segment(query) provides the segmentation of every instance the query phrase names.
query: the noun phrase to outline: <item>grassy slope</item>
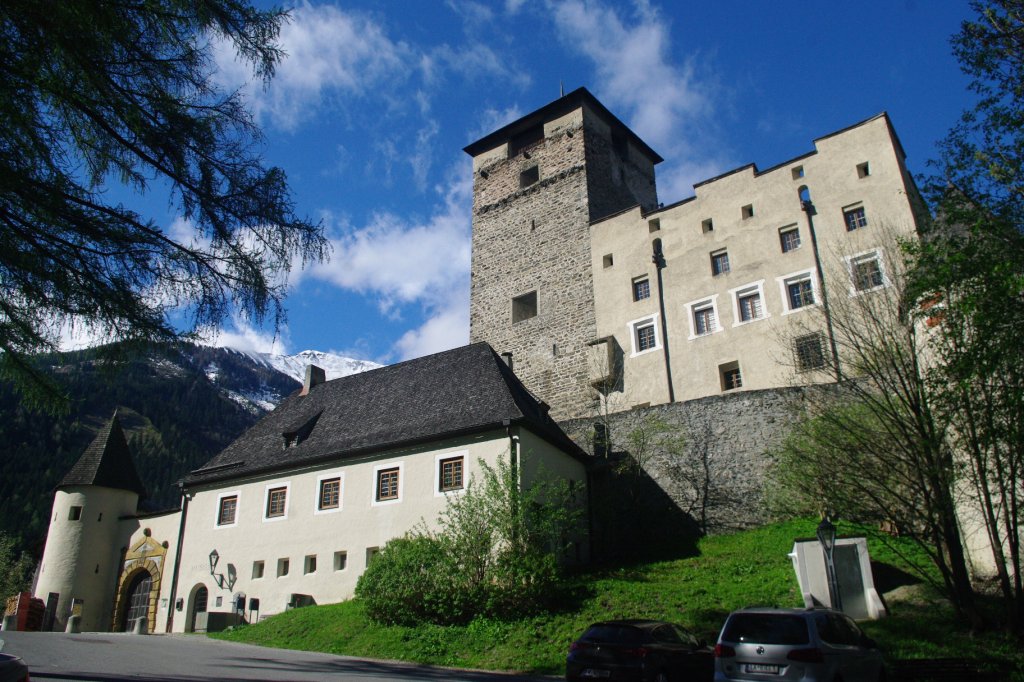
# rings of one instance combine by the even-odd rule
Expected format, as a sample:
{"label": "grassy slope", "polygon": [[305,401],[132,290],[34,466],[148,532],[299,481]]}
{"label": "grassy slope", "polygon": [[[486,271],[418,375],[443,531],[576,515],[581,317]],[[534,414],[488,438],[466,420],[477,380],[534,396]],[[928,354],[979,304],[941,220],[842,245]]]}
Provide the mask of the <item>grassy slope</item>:
{"label": "grassy slope", "polygon": [[[647,617],[679,622],[712,643],[725,616],[733,609],[751,605],[801,606],[791,561],[788,557],[794,538],[814,536],[814,521],[792,521],[732,535],[702,539],[696,557],[593,572],[580,576],[577,602],[560,613],[514,622],[478,620],[465,627],[385,627],[367,621],[357,601],[293,610],[255,625],[214,636],[247,643],[383,659],[394,659],[445,666],[562,674],[567,646],[591,622],[614,617]],[[950,624],[953,616],[938,600],[919,599],[891,604],[892,618],[864,625],[892,658],[937,657],[1001,658],[1023,664],[1024,659],[1013,642],[993,636],[974,639]],[[873,561],[904,570],[906,561],[874,538],[868,542]],[[907,543],[895,544],[902,553],[916,554]],[[859,530],[842,524],[839,532],[851,535]]]}

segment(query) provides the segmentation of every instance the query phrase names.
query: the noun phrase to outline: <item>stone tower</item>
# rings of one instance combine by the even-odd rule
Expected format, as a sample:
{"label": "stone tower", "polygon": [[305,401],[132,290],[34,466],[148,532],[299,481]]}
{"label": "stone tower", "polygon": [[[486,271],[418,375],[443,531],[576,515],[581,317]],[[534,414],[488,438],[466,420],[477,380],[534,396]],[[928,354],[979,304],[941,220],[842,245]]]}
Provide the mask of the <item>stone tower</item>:
{"label": "stone tower", "polygon": [[512,352],[516,374],[550,406],[556,419],[591,415],[594,403],[589,377],[588,344],[597,340],[592,277],[592,257],[589,228],[590,222],[635,206],[647,211],[657,206],[654,166],[663,160],[583,87],[465,147],[473,159],[474,180],[470,342],[485,341],[500,353]]}
{"label": "stone tower", "polygon": [[35,593],[46,605],[44,629],[63,630],[72,611],[79,614],[81,631],[107,631],[111,629],[111,610],[121,563],[121,550],[127,539],[120,518],[135,514],[140,496],[144,496],[144,489],[136,471],[123,431],[115,413],[56,488],[52,514]]}

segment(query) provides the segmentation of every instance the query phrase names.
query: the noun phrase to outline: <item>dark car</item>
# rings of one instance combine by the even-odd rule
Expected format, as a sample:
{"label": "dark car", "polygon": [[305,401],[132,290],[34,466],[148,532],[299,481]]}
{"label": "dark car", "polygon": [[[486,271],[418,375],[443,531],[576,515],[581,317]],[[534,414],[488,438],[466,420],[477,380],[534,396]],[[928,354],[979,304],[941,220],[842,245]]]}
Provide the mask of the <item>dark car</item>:
{"label": "dark car", "polygon": [[683,682],[712,679],[714,662],[712,650],[705,641],[699,640],[679,625],[653,620],[618,620],[594,623],[570,647],[566,665],[566,679],[572,682],[592,680],[654,682]]}
{"label": "dark car", "polygon": [[29,682],[30,678],[28,669],[22,659],[16,656],[8,654],[0,653],[0,682]]}
{"label": "dark car", "polygon": [[822,608],[803,609],[749,608],[733,612],[726,620],[715,649],[716,661],[715,682],[730,682],[742,680],[798,680],[802,682],[880,682],[886,678],[883,657],[875,642],[864,634],[853,620],[841,612]]}

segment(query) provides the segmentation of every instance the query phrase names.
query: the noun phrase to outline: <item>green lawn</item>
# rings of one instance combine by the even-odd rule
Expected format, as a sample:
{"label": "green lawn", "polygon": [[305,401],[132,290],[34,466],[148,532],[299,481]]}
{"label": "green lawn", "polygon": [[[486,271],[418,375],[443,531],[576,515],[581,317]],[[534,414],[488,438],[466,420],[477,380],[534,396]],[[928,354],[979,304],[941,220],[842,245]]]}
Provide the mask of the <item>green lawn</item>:
{"label": "green lawn", "polygon": [[[679,622],[713,644],[725,616],[736,608],[753,605],[801,606],[790,557],[794,537],[813,537],[816,522],[805,520],[775,524],[751,531],[702,539],[694,557],[589,572],[578,577],[578,597],[562,612],[509,623],[479,619],[463,627],[424,626],[415,628],[377,625],[367,620],[358,601],[292,610],[259,623],[214,636],[234,641],[371,658],[401,660],[434,665],[562,675],[567,647],[591,622],[608,618],[645,617]],[[997,635],[975,636],[956,626],[947,606],[922,585],[909,587],[911,598],[890,603],[891,617],[864,625],[891,658],[998,658],[1024,670],[1024,657],[1012,640]],[[907,558],[921,560],[909,542],[870,540],[869,551],[876,566],[876,580],[882,590],[909,580]],[[840,534],[857,534],[863,529],[840,523]]]}

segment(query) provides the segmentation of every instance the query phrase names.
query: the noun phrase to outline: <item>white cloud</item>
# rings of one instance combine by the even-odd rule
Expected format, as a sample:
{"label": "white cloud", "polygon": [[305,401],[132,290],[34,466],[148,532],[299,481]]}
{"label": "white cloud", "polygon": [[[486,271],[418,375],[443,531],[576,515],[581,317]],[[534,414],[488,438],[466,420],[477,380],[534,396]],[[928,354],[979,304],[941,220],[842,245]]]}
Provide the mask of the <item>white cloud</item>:
{"label": "white cloud", "polygon": [[420,327],[407,332],[396,342],[395,347],[401,360],[411,359],[465,345],[469,338],[469,291],[467,286],[449,304],[436,310]]}
{"label": "white cloud", "polygon": [[250,326],[243,320],[237,317],[232,320],[231,328],[208,329],[199,332],[200,336],[198,342],[202,344],[217,347],[227,347],[247,351],[281,354],[289,354],[287,335],[287,330],[283,330],[276,334]]}
{"label": "white cloud", "polygon": [[372,19],[355,12],[346,13],[334,6],[304,3],[291,10],[291,21],[282,26],[278,43],[287,55],[278,65],[273,79],[264,90],[261,83],[251,83],[248,66],[237,59],[230,44],[221,41],[216,47],[219,83],[229,89],[247,83],[244,89],[249,104],[258,119],[266,118],[282,129],[293,130],[327,101],[338,96],[359,96],[386,79],[391,87],[411,74],[419,58],[405,43],[392,41]]}
{"label": "white cloud", "polygon": [[471,200],[472,180],[468,162],[461,161],[448,175],[449,184],[435,188],[443,199],[436,211],[424,220],[413,220],[388,212],[376,213],[365,226],[355,227],[345,224],[331,226],[329,236],[334,254],[329,262],[314,265],[297,274],[293,285],[306,278],[328,283],[343,289],[374,297],[384,315],[398,316],[402,305],[420,305],[428,320],[418,329],[407,332],[393,349],[404,359],[465,343],[468,336],[468,302],[471,243]]}
{"label": "white cloud", "polygon": [[[671,201],[692,194],[692,184],[715,174],[730,165],[708,141],[714,137],[712,93],[714,89],[711,74],[697,72],[692,58],[680,61],[673,58],[669,22],[645,0],[635,0],[630,17],[623,16],[618,6],[595,0],[553,0],[551,5],[556,23],[567,47],[590,59],[596,70],[596,94],[613,110],[621,112],[634,131],[667,160],[659,169],[660,195]],[[697,164],[687,162],[692,158],[705,159]]]}

